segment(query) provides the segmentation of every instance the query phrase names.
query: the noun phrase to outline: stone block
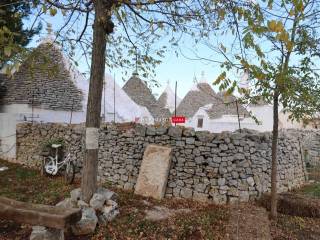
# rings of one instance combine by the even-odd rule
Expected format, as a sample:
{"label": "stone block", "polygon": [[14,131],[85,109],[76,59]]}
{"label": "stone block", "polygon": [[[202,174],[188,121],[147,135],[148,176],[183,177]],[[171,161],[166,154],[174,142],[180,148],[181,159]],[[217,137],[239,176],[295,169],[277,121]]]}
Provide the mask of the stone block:
{"label": "stone block", "polygon": [[94,232],[98,221],[98,219],[93,208],[84,208],[82,211],[82,216],[81,220],[71,227],[72,231],[73,234],[77,236],[81,235],[85,235],[90,234]]}
{"label": "stone block", "polygon": [[30,240],[64,240],[64,231],[62,230],[48,228],[41,226],[34,226],[33,225],[32,230],[30,237]]}
{"label": "stone block", "polygon": [[195,130],[192,128],[187,128],[183,130],[183,136],[187,137],[191,137],[195,136]]}
{"label": "stone block", "polygon": [[199,141],[207,143],[207,142],[211,142],[214,138],[214,134],[209,132],[210,131],[199,131],[195,133],[195,134]]}
{"label": "stone block", "polygon": [[192,198],[193,192],[191,189],[186,188],[182,188],[180,194],[181,197],[186,198]]}
{"label": "stone block", "polygon": [[145,151],[143,159],[141,165],[140,170],[135,189],[135,193],[141,195],[158,199],[162,199],[164,196],[166,188],[168,176],[171,164],[172,152],[172,148],[155,145],[148,145]]}
{"label": "stone block", "polygon": [[181,138],[182,134],[182,128],[178,127],[170,127],[168,131],[168,135],[172,137],[177,139]]}

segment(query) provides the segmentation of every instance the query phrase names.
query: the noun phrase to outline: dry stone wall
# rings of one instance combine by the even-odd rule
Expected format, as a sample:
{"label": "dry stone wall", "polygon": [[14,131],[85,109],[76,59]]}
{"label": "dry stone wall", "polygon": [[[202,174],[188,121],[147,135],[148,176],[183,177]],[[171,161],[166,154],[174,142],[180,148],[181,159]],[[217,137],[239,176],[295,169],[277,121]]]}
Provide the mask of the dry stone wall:
{"label": "dry stone wall", "polygon": [[[131,128],[125,128],[120,125],[107,125],[100,128],[99,151],[99,180],[110,182],[119,187],[127,189],[133,189],[136,183],[145,148],[150,144],[156,144],[172,147],[173,155],[166,191],[166,197],[175,197],[190,198],[205,201],[213,201],[217,203],[222,203],[239,201],[246,201],[258,197],[263,193],[270,191],[271,153],[271,133],[259,133],[250,131],[214,134],[207,132],[196,132],[192,129],[176,127],[159,127],[135,125]],[[70,147],[71,155],[81,165],[83,153],[83,126],[77,125],[39,124],[33,125],[24,123],[17,127],[17,158],[22,164],[37,166],[39,162],[39,147],[43,141],[62,136]],[[306,179],[305,163],[303,160],[301,144],[295,134],[281,131],[279,138],[278,157],[278,185],[280,191],[287,191],[304,183]]]}
{"label": "dry stone wall", "polygon": [[301,145],[303,153],[303,157],[306,163],[307,167],[319,167],[320,165],[320,131],[315,129],[311,130],[302,130],[290,129],[287,131],[299,138],[299,140],[301,143]]}

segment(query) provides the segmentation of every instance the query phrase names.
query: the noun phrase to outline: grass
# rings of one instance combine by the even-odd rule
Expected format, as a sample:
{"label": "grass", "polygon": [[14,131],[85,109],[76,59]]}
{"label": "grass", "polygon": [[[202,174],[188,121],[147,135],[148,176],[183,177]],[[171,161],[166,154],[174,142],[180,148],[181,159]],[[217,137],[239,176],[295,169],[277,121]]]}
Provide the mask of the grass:
{"label": "grass", "polygon": [[[102,240],[115,239],[119,240],[124,239],[216,239],[225,239],[226,232],[226,228],[229,218],[229,208],[220,206],[204,204],[192,201],[182,200],[166,199],[162,201],[146,198],[136,195],[131,192],[112,188],[108,183],[107,186],[118,193],[119,197],[117,201],[120,207],[120,213],[115,220],[110,223],[105,227],[98,227],[93,235],[79,238],[71,237],[67,239],[85,239]],[[80,180],[76,181],[73,185],[66,186],[62,177],[49,177],[41,176],[38,171],[0,160],[0,166],[6,166],[10,169],[0,173],[0,196],[3,196],[22,201],[53,205],[60,201],[69,195],[70,191],[80,185]],[[22,225],[7,221],[0,221],[0,240],[24,239],[28,239],[31,232],[31,227]],[[161,206],[171,209],[178,209],[180,208],[189,209],[188,213],[179,213],[167,219],[159,221],[153,221],[145,219],[145,210],[151,209],[155,206]]]}
{"label": "grass", "polygon": [[55,204],[67,196],[71,190],[77,186],[77,182],[76,184],[67,186],[64,182],[63,177],[59,177],[53,178],[42,176],[40,175],[39,171],[3,161],[0,160],[0,166],[6,166],[10,168],[4,172],[0,172],[0,195],[6,197],[15,199],[21,201],[36,203],[49,204]]}
{"label": "grass", "polygon": [[313,184],[307,185],[300,189],[299,192],[300,193],[304,195],[309,196],[315,198],[320,198],[320,183],[317,183]]}

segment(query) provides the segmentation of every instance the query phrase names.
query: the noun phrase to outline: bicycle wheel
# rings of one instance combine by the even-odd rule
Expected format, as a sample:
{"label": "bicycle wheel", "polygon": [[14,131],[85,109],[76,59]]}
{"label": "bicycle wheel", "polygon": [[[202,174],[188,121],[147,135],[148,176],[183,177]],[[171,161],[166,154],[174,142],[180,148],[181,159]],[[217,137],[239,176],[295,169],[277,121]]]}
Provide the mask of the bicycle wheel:
{"label": "bicycle wheel", "polygon": [[71,161],[67,163],[65,171],[65,182],[68,184],[72,184],[74,180],[75,174],[75,166],[73,162]]}
{"label": "bicycle wheel", "polygon": [[47,157],[43,159],[42,169],[43,175],[55,175],[57,170],[56,169],[56,165],[55,167],[54,161],[51,157]]}

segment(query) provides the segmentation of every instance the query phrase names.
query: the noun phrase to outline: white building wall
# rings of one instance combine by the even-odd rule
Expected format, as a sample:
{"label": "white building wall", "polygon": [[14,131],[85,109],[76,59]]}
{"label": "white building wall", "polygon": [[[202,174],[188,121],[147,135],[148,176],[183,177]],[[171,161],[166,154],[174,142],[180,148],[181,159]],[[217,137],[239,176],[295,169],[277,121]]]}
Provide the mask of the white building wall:
{"label": "white building wall", "polygon": [[[258,106],[252,106],[248,107],[248,111],[251,112],[252,115],[256,117],[259,122],[259,124],[256,124],[250,128],[261,132],[268,131],[272,131],[273,125],[273,106],[271,105],[260,105]],[[279,126],[280,128],[283,126]]]}
{"label": "white building wall", "polygon": [[14,114],[0,113],[0,142],[1,140],[0,147],[0,158],[8,160],[14,160],[16,156],[16,123],[19,122],[16,115]]}
{"label": "white building wall", "polygon": [[5,105],[1,107],[0,120],[0,138],[1,142],[0,157],[4,159],[14,160],[16,156],[16,124],[26,121],[30,121],[41,122],[70,123],[77,123],[81,123],[85,122],[85,112],[73,112],[71,120],[71,112],[67,111],[59,111],[47,110],[39,108],[32,108],[27,104],[11,104],[9,105]]}
{"label": "white building wall", "polygon": [[[207,113],[204,109],[199,109],[197,113],[195,114],[193,118],[189,119],[185,125],[185,126],[194,128],[195,130],[199,131],[204,130],[216,133],[219,133],[225,131],[231,131],[231,132],[235,131],[239,129],[239,125],[238,118],[236,115],[223,115],[222,117],[215,119],[210,119]],[[250,118],[240,118],[240,125],[241,129],[245,128],[252,129],[255,127],[256,123]],[[201,128],[198,127],[198,120],[199,118],[203,118],[203,127]]]}

